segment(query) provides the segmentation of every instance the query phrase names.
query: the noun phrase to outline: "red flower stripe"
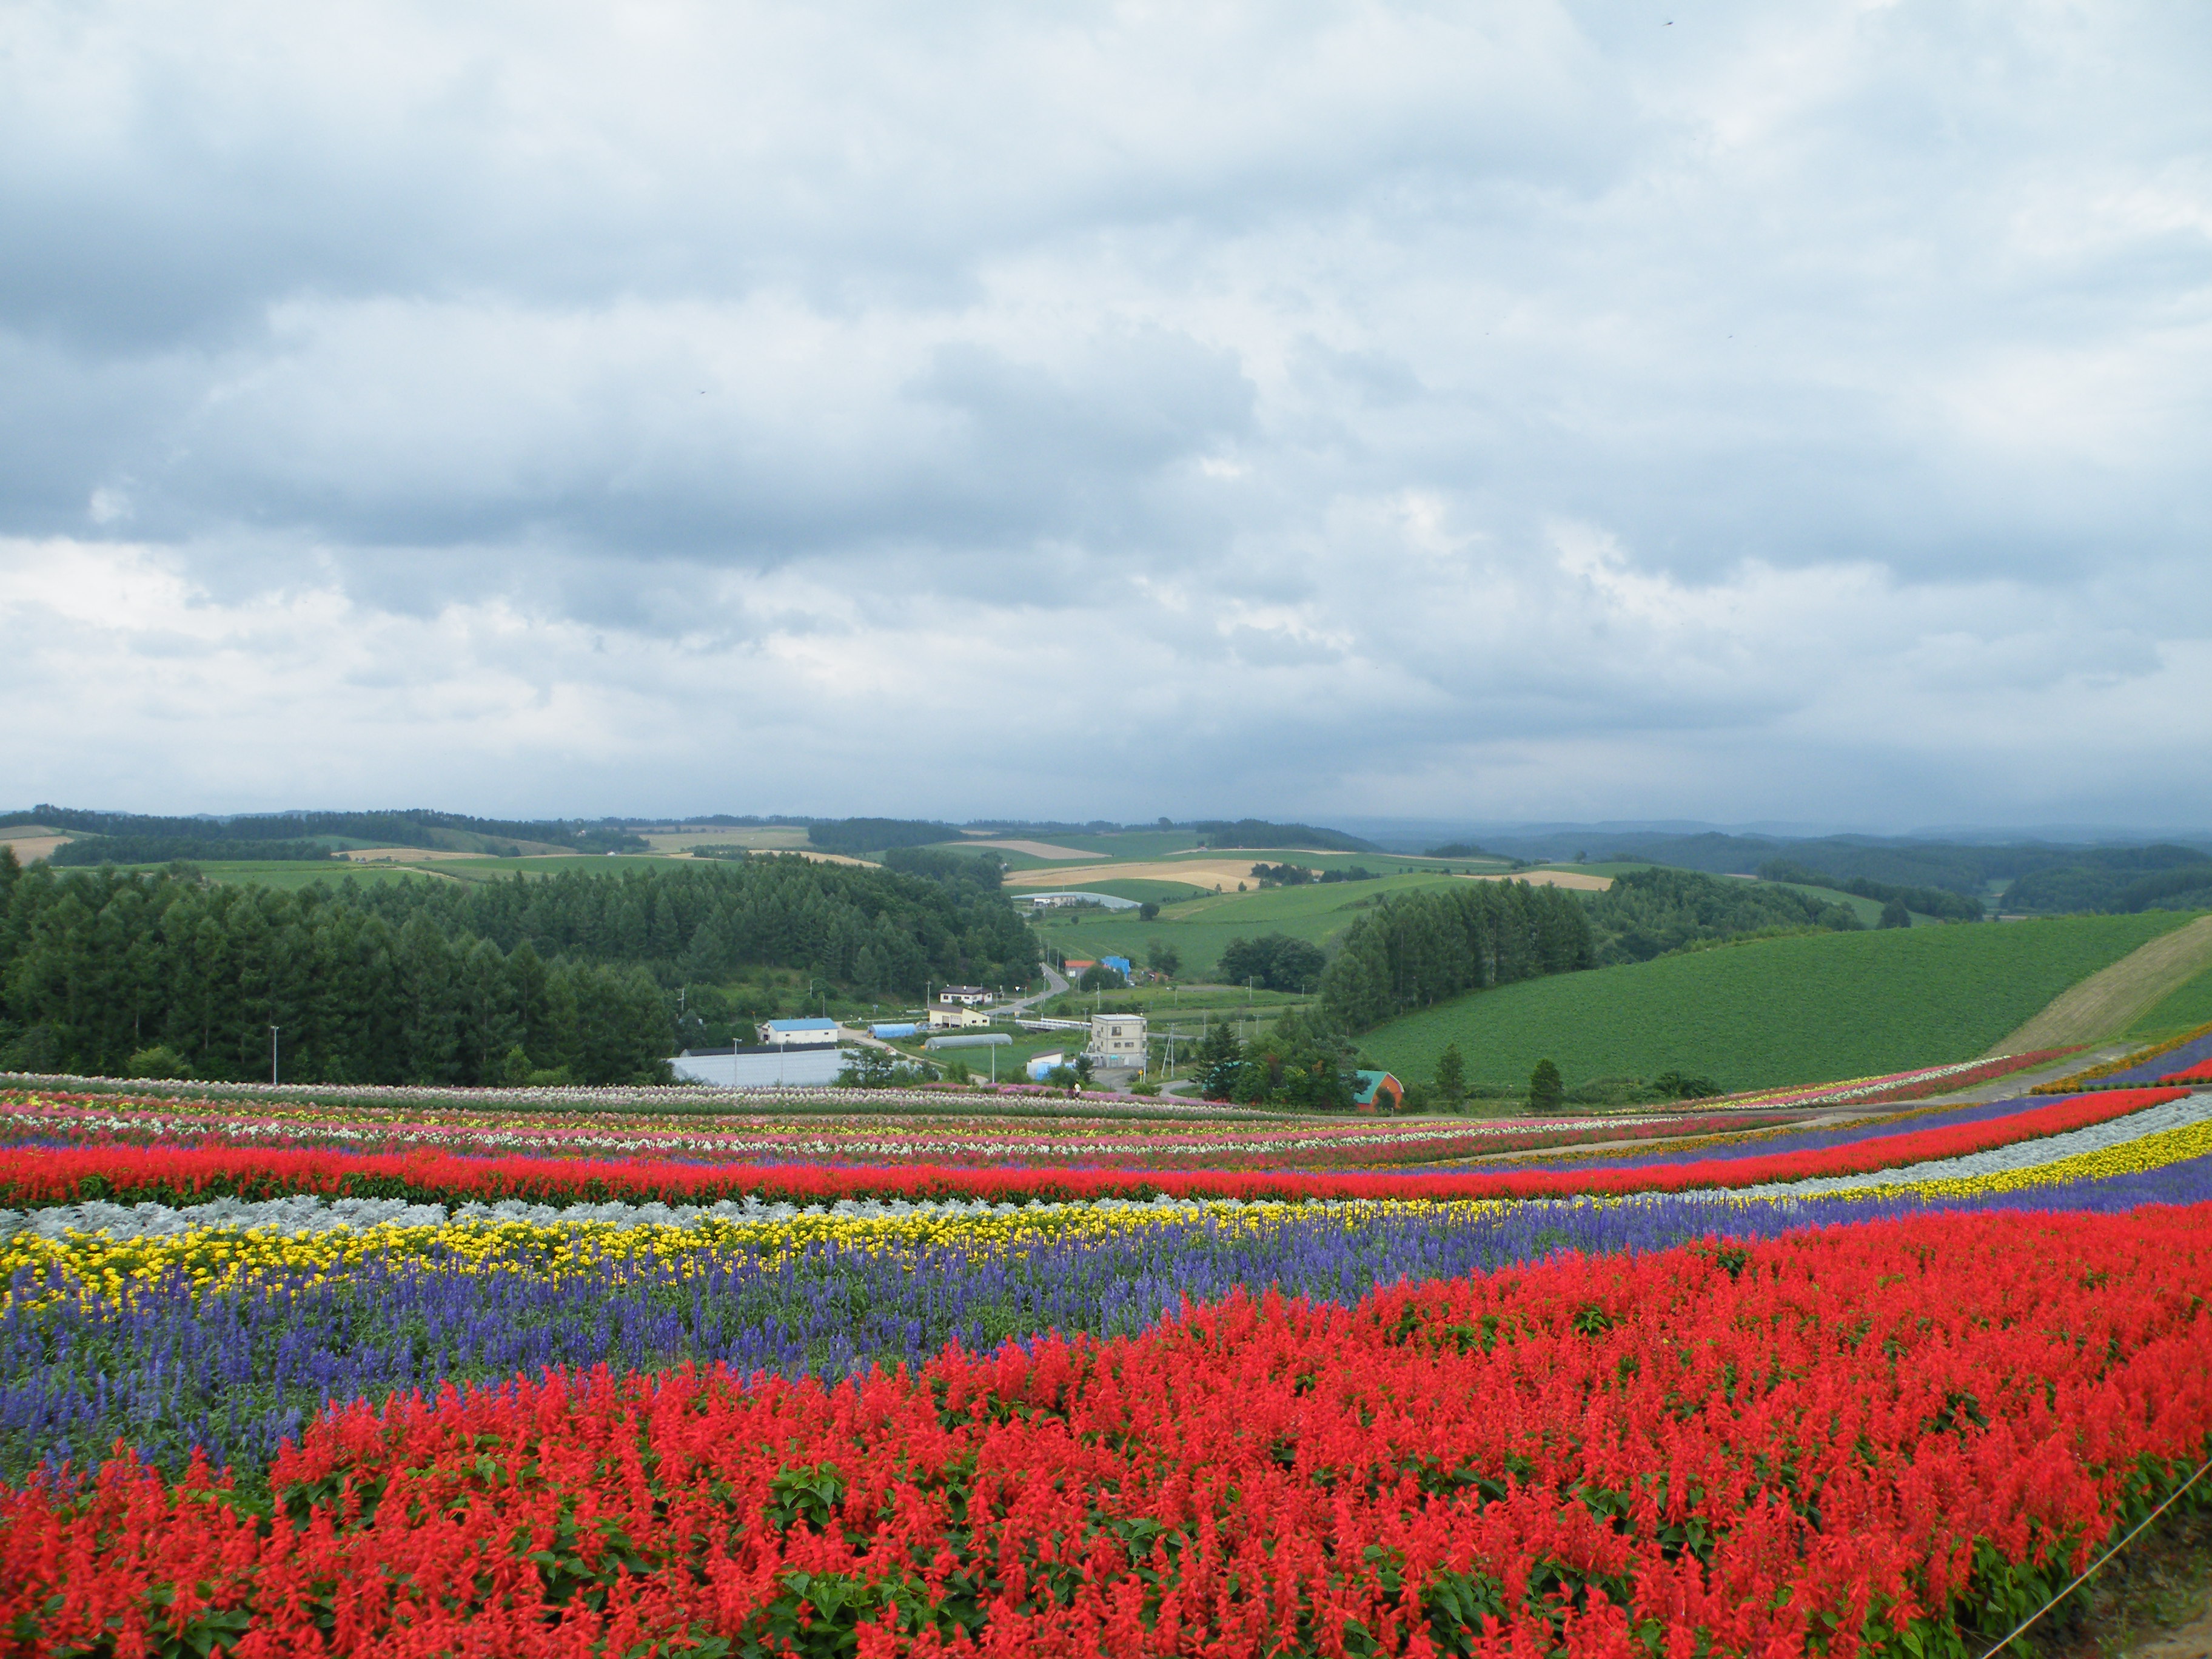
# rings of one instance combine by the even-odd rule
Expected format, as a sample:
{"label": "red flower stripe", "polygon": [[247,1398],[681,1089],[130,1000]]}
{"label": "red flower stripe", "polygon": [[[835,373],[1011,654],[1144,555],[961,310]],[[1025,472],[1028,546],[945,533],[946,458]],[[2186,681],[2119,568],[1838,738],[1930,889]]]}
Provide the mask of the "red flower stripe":
{"label": "red flower stripe", "polygon": [[1560,1261],[1467,1280],[1384,1289],[1351,1310],[1239,1297],[1117,1342],[1050,1340],[834,1387],[708,1373],[572,1376],[334,1413],[276,1461],[270,1518],[200,1469],[175,1486],[121,1459],[82,1497],[0,1492],[0,1639],[12,1652],[204,1650],[204,1638],[244,1628],[240,1659],[283,1653],[1061,1655],[1366,1653],[1589,1656],[1923,1652],[1961,1607],[2034,1605],[2212,1444],[2212,1206],[2120,1216],[1987,1213],[1842,1227],[1745,1246]]}
{"label": "red flower stripe", "polygon": [[88,1197],[176,1202],[222,1193],[262,1198],[291,1193],[404,1197],[421,1201],[483,1200],[707,1202],[747,1194],[805,1204],[854,1197],[1051,1201],[1168,1196],[1258,1199],[1514,1198],[1726,1188],[1860,1174],[1990,1149],[2094,1125],[2185,1094],[2185,1089],[2158,1088],[2096,1092],[1983,1122],[1904,1131],[1869,1142],[1752,1158],[1631,1170],[1457,1171],[1448,1174],[958,1168],[922,1164],[885,1167],[690,1165],[667,1161],[469,1158],[434,1152],[385,1154],[222,1146],[151,1148],[124,1146],[0,1148],[0,1203],[19,1207],[68,1202]]}
{"label": "red flower stripe", "polygon": [[2161,1077],[2160,1080],[2161,1084],[2178,1085],[2212,1081],[2212,1060],[2207,1060],[2175,1073]]}

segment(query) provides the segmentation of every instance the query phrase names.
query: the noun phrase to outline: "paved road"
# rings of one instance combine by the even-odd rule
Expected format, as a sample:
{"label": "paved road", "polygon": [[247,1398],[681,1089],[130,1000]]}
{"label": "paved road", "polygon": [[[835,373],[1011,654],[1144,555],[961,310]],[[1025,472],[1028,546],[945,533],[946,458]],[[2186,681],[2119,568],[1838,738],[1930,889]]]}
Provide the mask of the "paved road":
{"label": "paved road", "polygon": [[[1068,981],[1047,963],[1042,969],[1047,983],[1045,990],[1013,1002],[992,1006],[989,1011],[995,1016],[1009,1013],[1018,1014],[1070,988]],[[870,1036],[864,1023],[857,1026],[840,1024],[840,1038],[902,1054],[891,1044]],[[925,1012],[921,1023],[927,1021]]]}
{"label": "paved road", "polygon": [[993,1010],[994,1013],[1003,1011],[1018,1013],[1069,989],[1069,981],[1048,963],[1043,963],[1042,969],[1047,982],[1046,989],[1011,1004],[1000,1005]]}

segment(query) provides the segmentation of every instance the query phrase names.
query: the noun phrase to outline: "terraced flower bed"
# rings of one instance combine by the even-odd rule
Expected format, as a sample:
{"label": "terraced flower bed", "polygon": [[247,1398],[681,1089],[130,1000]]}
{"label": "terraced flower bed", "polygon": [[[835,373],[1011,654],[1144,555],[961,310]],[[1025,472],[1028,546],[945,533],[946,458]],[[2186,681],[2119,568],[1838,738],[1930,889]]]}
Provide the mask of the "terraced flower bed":
{"label": "terraced flower bed", "polygon": [[[2177,1087],[1920,1110],[1830,1128],[1706,1119],[1744,1140],[1652,1155],[1629,1141],[1574,1168],[1410,1172],[1226,1168],[1185,1152],[1149,1169],[769,1163],[646,1149],[683,1126],[628,1125],[619,1159],[568,1137],[481,1157],[434,1138],[405,1152],[263,1144],[15,1145],[0,1163],[0,1648],[16,1652],[1315,1653],[1936,1653],[1996,1638],[2212,1447],[2212,1097]],[[1285,1135],[1285,1161],[1328,1143]]]}
{"label": "terraced flower bed", "polygon": [[396,1152],[432,1148],[471,1157],[664,1158],[699,1164],[782,1162],[995,1167],[1030,1165],[1141,1168],[1198,1164],[1211,1169],[1357,1168],[1416,1164],[1593,1141],[1630,1142],[1753,1128],[1799,1121],[1793,1111],[1739,1114],[1671,1113],[1452,1121],[1366,1118],[1219,1121],[1067,1117],[1047,1123],[994,1115],[784,1119],[767,1113],[734,1121],[607,1112],[580,1122],[541,1112],[447,1111],[295,1104],[279,1111],[243,1112],[229,1103],[19,1091],[0,1094],[0,1138],[91,1144],[315,1147]]}
{"label": "terraced flower bed", "polygon": [[1388,1288],[1342,1309],[1239,1293],[1121,1340],[1054,1339],[828,1387],[685,1366],[649,1376],[592,1372],[337,1411],[277,1449],[260,1497],[195,1463],[179,1481],[120,1463],[81,1495],[32,1486],[0,1501],[0,1611],[20,1643],[143,1651],[164,1638],[203,1650],[248,1630],[269,1650],[361,1646],[404,1633],[409,1647],[526,1653],[635,1650],[641,1641],[718,1652],[1569,1652],[1802,1650],[1808,1640],[1917,1656],[1976,1614],[2030,1609],[2085,1562],[2096,1540],[2179,1484],[2212,1443],[2203,1311],[2212,1289],[2198,1211],[2106,1217],[1989,1216],[1895,1222]]}

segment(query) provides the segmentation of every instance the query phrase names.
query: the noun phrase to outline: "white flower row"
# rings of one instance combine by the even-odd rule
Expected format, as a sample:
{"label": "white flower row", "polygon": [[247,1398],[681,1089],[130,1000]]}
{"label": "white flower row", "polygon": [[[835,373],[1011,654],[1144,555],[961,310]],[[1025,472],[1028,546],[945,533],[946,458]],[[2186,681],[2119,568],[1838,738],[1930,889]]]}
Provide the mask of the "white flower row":
{"label": "white flower row", "polygon": [[1802,1197],[1844,1193],[1897,1185],[1970,1178],[2052,1164],[2080,1154],[2101,1151],[2166,1130],[2212,1119],[2212,1092],[2166,1103],[2087,1127],[1960,1156],[1847,1176],[1826,1177],[1737,1189],[1745,1195],[1757,1197]]}
{"label": "white flower row", "polygon": [[738,1091],[686,1085],[541,1087],[452,1087],[432,1085],[303,1085],[120,1079],[83,1075],[0,1072],[0,1086],[157,1097],[399,1106],[445,1103],[469,1106],[665,1112],[706,1109],[732,1116],[794,1105],[835,1106],[848,1111],[898,1107],[943,1112],[955,1108],[982,1113],[1018,1108],[1020,1115],[1084,1117],[1101,1115],[1213,1120],[1273,1115],[1223,1103],[1095,1093],[1076,1097],[1011,1087],[973,1094],[919,1089],[854,1090],[823,1086]]}
{"label": "white flower row", "polygon": [[397,1200],[296,1195],[262,1201],[219,1198],[195,1206],[174,1206],[147,1202],[127,1206],[95,1200],[22,1212],[0,1209],[0,1243],[22,1234],[58,1240],[71,1235],[102,1234],[117,1240],[181,1235],[206,1231],[244,1231],[262,1229],[292,1237],[340,1230],[434,1226],[453,1222],[520,1222],[575,1226],[593,1224],[690,1226],[709,1221],[775,1222],[810,1216],[866,1219],[913,1216],[1052,1215],[1075,1211],[1100,1212],[1196,1211],[1239,1203],[1232,1200],[1174,1200],[1163,1195],[1146,1201],[1112,1200],[1021,1204],[967,1200],[842,1200],[823,1204],[796,1205],[749,1197],[703,1206],[611,1202],[558,1207],[516,1200],[449,1205]]}

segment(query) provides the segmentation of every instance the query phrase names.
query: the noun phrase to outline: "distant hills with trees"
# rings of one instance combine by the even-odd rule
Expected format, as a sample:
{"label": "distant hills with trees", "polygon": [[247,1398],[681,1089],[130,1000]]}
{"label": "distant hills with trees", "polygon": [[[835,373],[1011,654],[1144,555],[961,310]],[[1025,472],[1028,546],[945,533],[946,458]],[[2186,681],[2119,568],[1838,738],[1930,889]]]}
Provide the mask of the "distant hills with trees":
{"label": "distant hills with trees", "polygon": [[185,1073],[214,1080],[266,1076],[270,1024],[282,1025],[286,1078],[343,1083],[516,1083],[542,1073],[593,1085],[653,1079],[678,1045],[679,1000],[727,1027],[750,1012],[738,982],[763,969],[794,969],[854,991],[919,998],[928,981],[1025,985],[1036,973],[1035,936],[988,884],[957,871],[949,878],[783,858],[681,861],[642,870],[572,865],[554,874],[480,881],[315,882],[296,890],[207,882],[188,869],[141,872],[24,869],[0,848],[0,1070]]}
{"label": "distant hills with trees", "polygon": [[[645,850],[648,843],[616,820],[494,820],[419,809],[352,812],[308,811],[226,816],[155,816],[87,811],[46,804],[0,815],[0,829],[36,824],[105,842],[58,850],[56,863],[131,863],[189,860],[285,860],[327,855],[333,844],[406,847],[510,856],[525,851],[598,853]],[[325,849],[319,855],[301,849],[307,842],[319,842]]]}

